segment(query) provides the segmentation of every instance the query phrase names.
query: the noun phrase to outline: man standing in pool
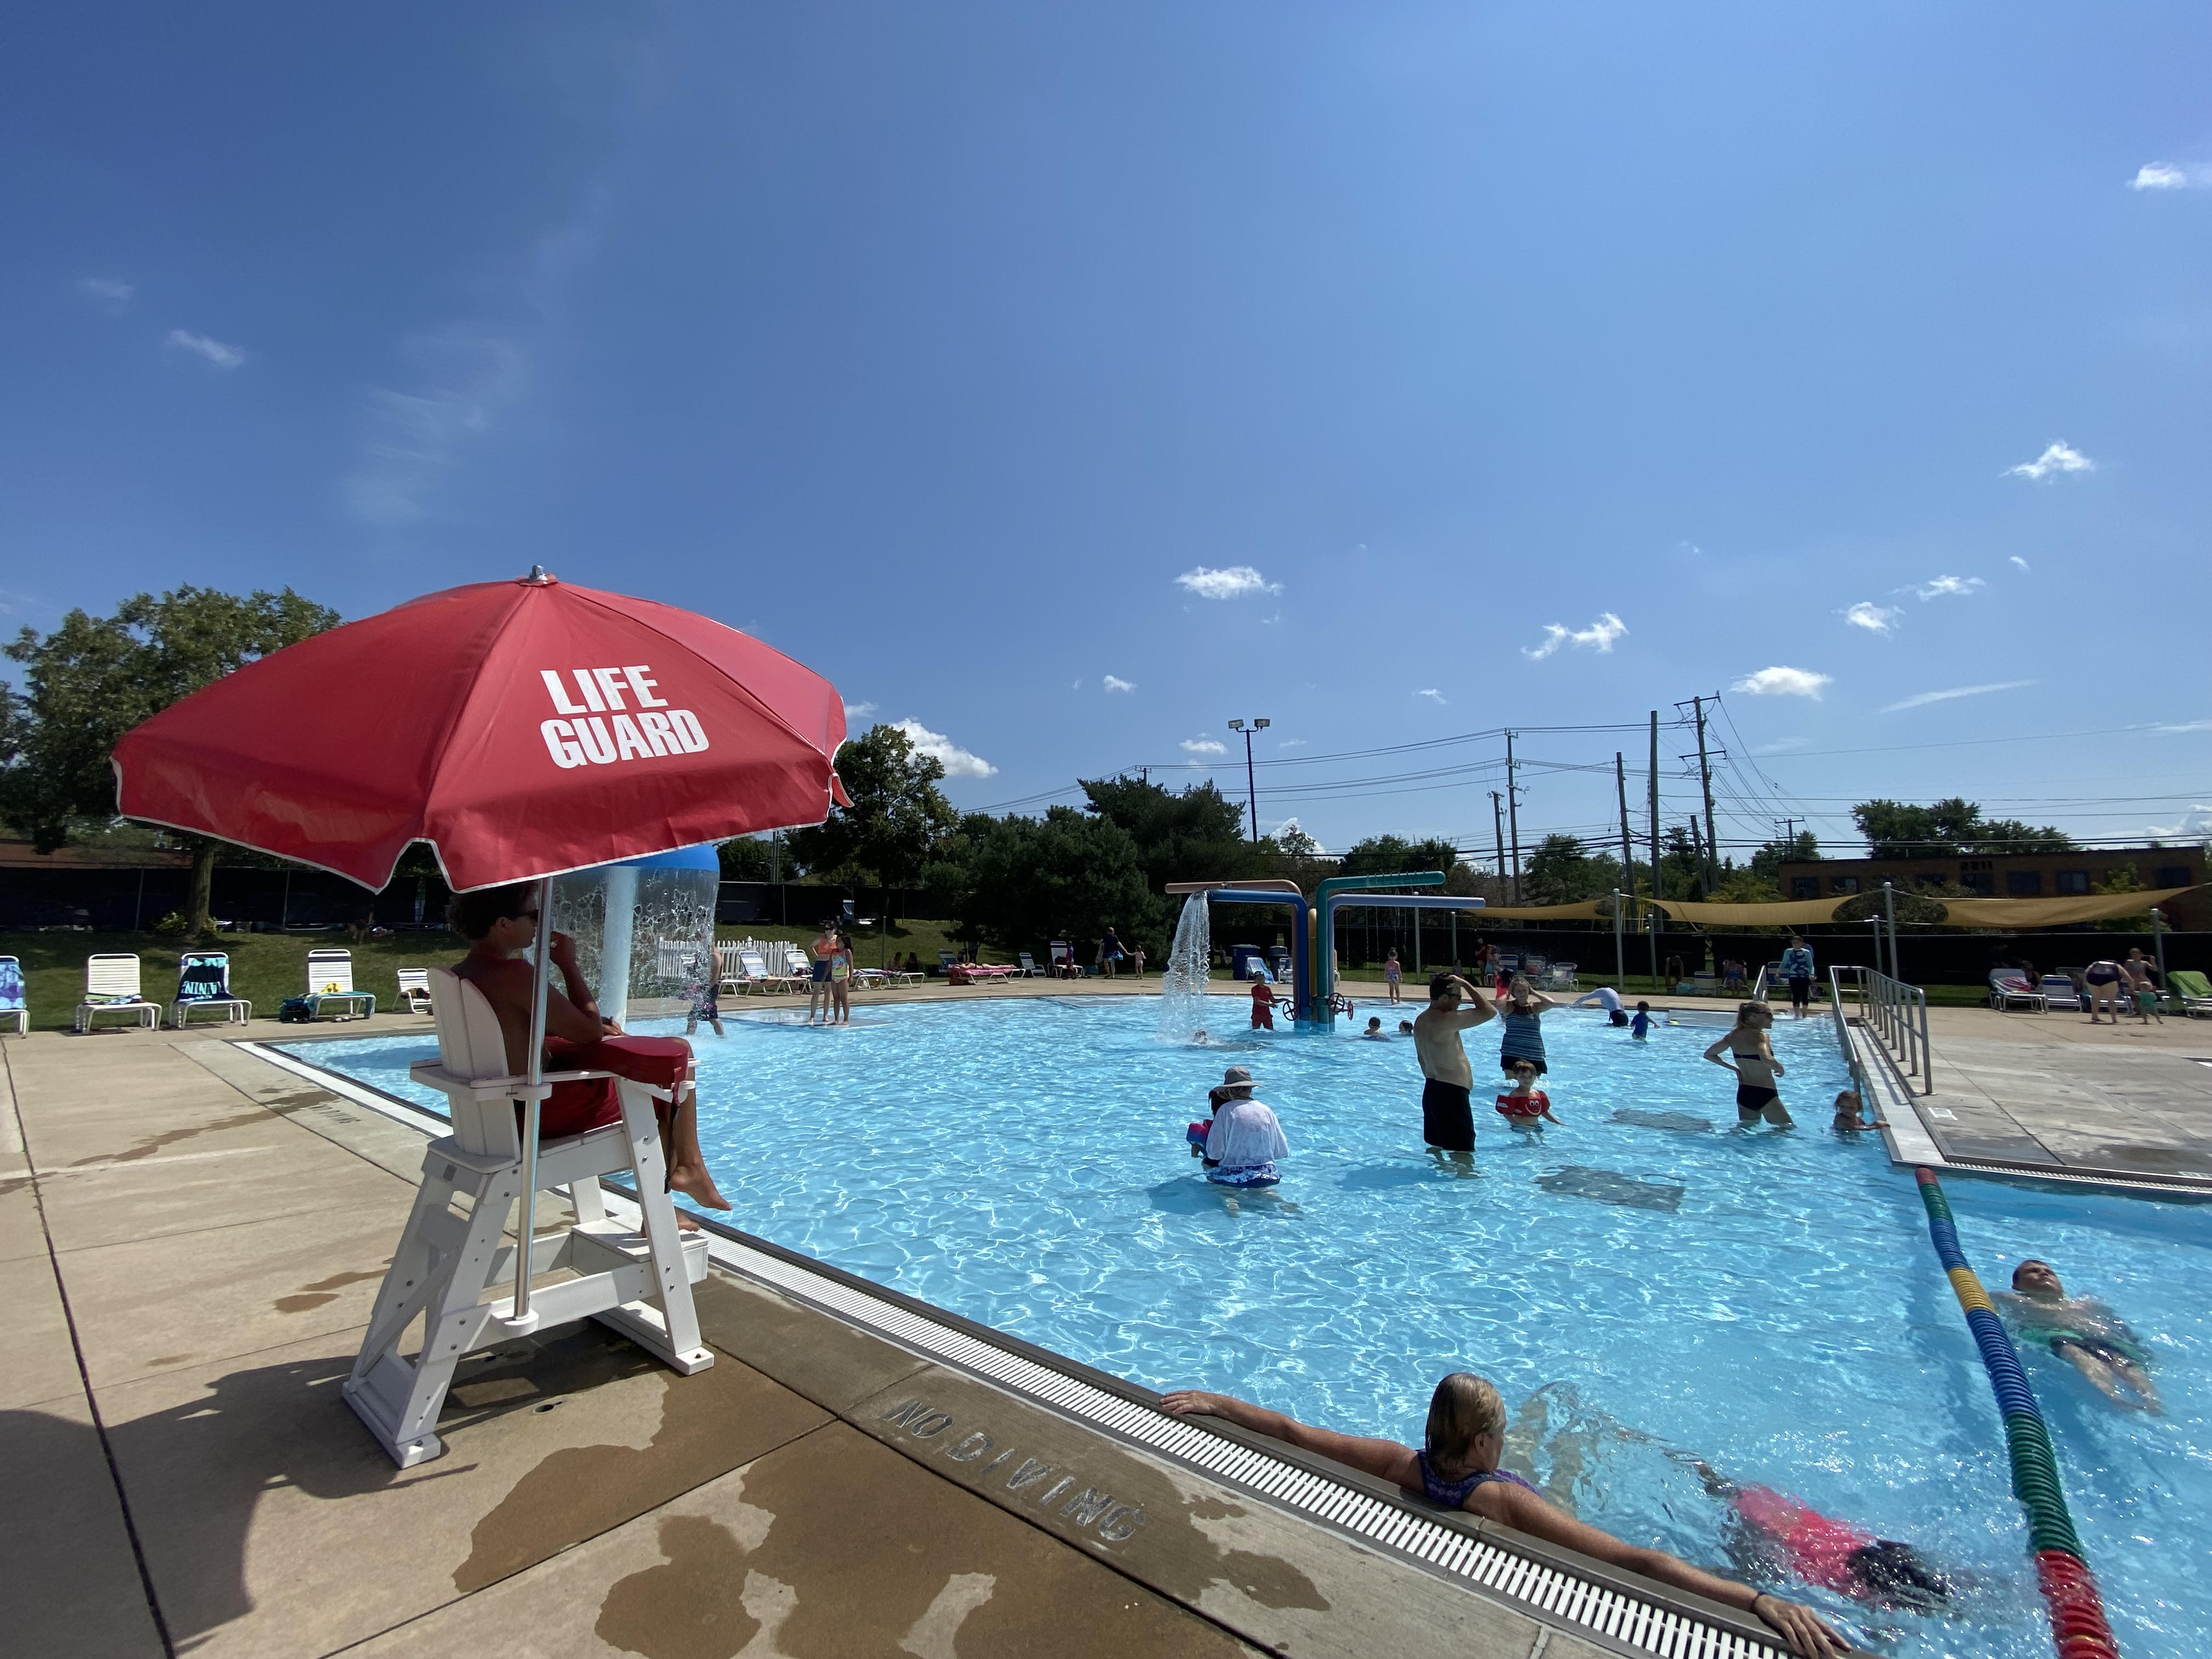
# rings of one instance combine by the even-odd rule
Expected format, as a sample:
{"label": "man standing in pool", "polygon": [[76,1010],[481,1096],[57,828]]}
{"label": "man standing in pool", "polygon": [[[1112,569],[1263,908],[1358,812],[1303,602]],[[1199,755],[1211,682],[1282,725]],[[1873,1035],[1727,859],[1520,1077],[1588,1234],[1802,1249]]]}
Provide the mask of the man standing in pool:
{"label": "man standing in pool", "polygon": [[1475,1142],[1471,1104],[1472,1072],[1460,1034],[1493,1018],[1494,1009],[1470,983],[1453,973],[1440,973],[1431,977],[1430,1006],[1413,1023],[1417,1056],[1425,1080],[1422,1098],[1425,1143],[1432,1148],[1460,1154],[1472,1154]]}

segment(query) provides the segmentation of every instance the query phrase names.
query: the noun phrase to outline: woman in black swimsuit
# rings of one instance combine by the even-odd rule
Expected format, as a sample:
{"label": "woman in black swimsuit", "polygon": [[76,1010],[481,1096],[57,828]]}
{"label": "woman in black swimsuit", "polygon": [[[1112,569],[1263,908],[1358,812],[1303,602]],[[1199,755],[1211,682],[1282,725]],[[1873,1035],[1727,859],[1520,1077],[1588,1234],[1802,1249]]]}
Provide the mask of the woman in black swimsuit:
{"label": "woman in black swimsuit", "polygon": [[1705,1059],[1738,1074],[1737,1103],[1740,1128],[1748,1128],[1762,1118],[1778,1128],[1794,1127],[1794,1121],[1780,1100],[1775,1080],[1784,1074],[1784,1067],[1773,1054],[1768,1033],[1772,1023],[1772,1012],[1764,1003],[1748,1000],[1740,1005],[1736,1025],[1705,1051]]}

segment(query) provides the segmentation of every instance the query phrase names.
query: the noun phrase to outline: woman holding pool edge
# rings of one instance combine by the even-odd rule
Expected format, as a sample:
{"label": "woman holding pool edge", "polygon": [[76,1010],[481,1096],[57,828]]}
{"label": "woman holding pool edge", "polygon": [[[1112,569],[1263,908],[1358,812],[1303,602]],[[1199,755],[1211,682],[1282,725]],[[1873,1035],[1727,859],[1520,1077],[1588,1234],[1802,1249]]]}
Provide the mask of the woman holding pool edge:
{"label": "woman holding pool edge", "polygon": [[1429,1497],[1433,1501],[1506,1525],[1605,1563],[1753,1614],[1807,1659],[1846,1651],[1850,1644],[1811,1608],[1701,1570],[1664,1551],[1634,1546],[1565,1514],[1516,1475],[1498,1468],[1506,1425],[1504,1404],[1488,1380],[1460,1371],[1443,1377],[1431,1396],[1424,1448],[1321,1429],[1234,1397],[1196,1390],[1178,1390],[1162,1396],[1161,1408],[1173,1415],[1212,1415]]}

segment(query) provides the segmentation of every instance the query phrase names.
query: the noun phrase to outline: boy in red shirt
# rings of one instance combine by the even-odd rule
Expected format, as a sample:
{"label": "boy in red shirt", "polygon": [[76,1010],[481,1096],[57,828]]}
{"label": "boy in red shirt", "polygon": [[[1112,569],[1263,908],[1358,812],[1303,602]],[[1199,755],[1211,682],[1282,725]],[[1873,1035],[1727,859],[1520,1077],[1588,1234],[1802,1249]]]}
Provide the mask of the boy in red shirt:
{"label": "boy in red shirt", "polygon": [[1253,1002],[1251,1016],[1251,1029],[1273,1030],[1273,1009],[1275,999],[1270,983],[1263,978],[1255,981],[1251,993]]}
{"label": "boy in red shirt", "polygon": [[1552,1114],[1547,1094],[1533,1087],[1538,1075],[1534,1064],[1524,1060],[1515,1061],[1510,1070],[1516,1082],[1511,1092],[1496,1097],[1496,1110],[1505,1118],[1510,1127],[1517,1131],[1540,1133],[1544,1121],[1559,1127],[1560,1121]]}

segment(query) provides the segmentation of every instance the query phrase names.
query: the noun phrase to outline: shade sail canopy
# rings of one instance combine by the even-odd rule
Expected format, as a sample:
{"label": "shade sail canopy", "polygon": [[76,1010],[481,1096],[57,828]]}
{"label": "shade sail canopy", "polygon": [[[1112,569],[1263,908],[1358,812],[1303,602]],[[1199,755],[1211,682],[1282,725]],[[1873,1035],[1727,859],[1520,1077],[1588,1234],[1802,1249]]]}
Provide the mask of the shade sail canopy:
{"label": "shade sail canopy", "polygon": [[842,699],[828,681],[752,637],[680,608],[569,585],[533,573],[532,577],[447,589],[303,641],[240,669],[128,732],[114,749],[120,811],[128,817],[221,838],[383,887],[408,844],[428,840],[455,890],[486,887],[775,828],[820,823],[842,794],[832,765],[847,729]]}
{"label": "shade sail canopy", "polygon": [[1744,903],[1705,902],[1647,899],[1640,902],[1658,907],[1676,921],[1718,927],[1792,927],[1832,921],[1835,910],[1847,900],[1844,898]]}
{"label": "shade sail canopy", "polygon": [[2023,927],[2061,925],[2139,915],[2157,905],[2199,889],[2199,885],[2137,891],[2049,898],[1994,899],[1942,898],[1947,915],[1942,927]]}

